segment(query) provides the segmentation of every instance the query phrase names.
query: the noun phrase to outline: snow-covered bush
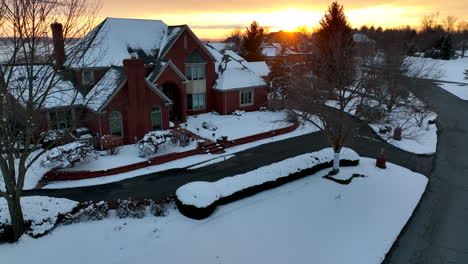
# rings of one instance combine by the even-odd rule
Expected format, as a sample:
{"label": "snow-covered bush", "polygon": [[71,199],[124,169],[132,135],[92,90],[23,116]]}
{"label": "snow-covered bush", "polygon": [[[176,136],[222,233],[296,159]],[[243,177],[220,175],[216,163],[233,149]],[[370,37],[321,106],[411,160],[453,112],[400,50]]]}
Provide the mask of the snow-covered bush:
{"label": "snow-covered bush", "polygon": [[[78,206],[78,202],[62,198],[54,198],[42,196],[33,196],[29,197],[23,197],[21,200],[25,222],[27,227],[27,234],[34,237],[42,236],[55,227],[61,217],[73,211]],[[9,239],[11,235],[11,231],[10,218],[7,204],[5,199],[1,198],[0,201],[0,241],[5,241]]]}
{"label": "snow-covered bush", "polygon": [[137,200],[131,199],[127,199],[129,200],[118,200],[117,216],[121,218],[131,217],[136,218],[142,218],[145,216],[146,210],[146,206],[144,205],[144,201]]}
{"label": "snow-covered bush", "polygon": [[202,127],[203,128],[211,131],[215,131],[219,128],[211,121],[203,121],[201,125]]}
{"label": "snow-covered bush", "polygon": [[241,116],[246,112],[242,110],[234,110],[236,111],[232,112],[232,114],[237,116]]}
{"label": "snow-covered bush", "polygon": [[77,223],[83,221],[95,221],[104,219],[108,215],[109,207],[108,203],[104,201],[96,202],[86,202],[80,205],[81,209],[77,211],[79,212],[66,214],[63,221],[66,224],[70,224]]}
{"label": "snow-covered bush", "polygon": [[109,155],[117,155],[120,151],[122,145],[122,141],[119,137],[112,135],[108,134],[110,135],[103,135],[101,138],[101,143],[102,147],[104,148]]}
{"label": "snow-covered bush", "polygon": [[71,143],[56,147],[48,151],[47,152],[44,159],[42,161],[42,166],[46,167],[55,168],[68,168],[73,166],[79,163],[85,163],[97,158],[97,154],[93,146],[83,142],[73,142]]}
{"label": "snow-covered bush", "polygon": [[149,205],[149,209],[151,214],[155,216],[161,217],[162,216],[167,216],[168,203],[159,203],[153,200],[150,200]]}
{"label": "snow-covered bush", "polygon": [[171,145],[178,145],[184,147],[189,145],[192,138],[188,135],[184,133],[179,129],[175,129],[171,130],[166,130],[154,131],[150,132],[143,137],[137,144],[139,152],[139,157],[146,157],[158,152],[157,151],[163,146]]}

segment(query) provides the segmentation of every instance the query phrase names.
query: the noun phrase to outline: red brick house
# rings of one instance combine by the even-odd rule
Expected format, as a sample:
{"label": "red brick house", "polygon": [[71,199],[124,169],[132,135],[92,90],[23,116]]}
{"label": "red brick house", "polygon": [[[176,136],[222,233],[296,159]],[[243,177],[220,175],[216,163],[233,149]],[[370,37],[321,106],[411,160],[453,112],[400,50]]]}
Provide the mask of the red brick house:
{"label": "red brick house", "polygon": [[224,114],[229,114],[236,110],[252,111],[267,106],[267,82],[268,68],[264,62],[250,63],[231,51],[220,50],[203,43],[190,29],[187,25],[169,26],[159,20],[148,20],[107,18],[85,37],[93,42],[85,52],[82,65],[67,62],[66,53],[63,48],[62,28],[60,24],[52,24],[52,30],[54,39],[56,63],[68,77],[63,79],[64,85],[74,86],[79,92],[79,100],[73,101],[72,105],[65,99],[59,102],[53,101],[47,110],[48,126],[56,130],[71,127],[88,127],[98,135],[112,134],[121,137],[126,145],[134,142],[150,131],[169,128],[172,123],[185,122],[187,115],[191,115],[214,111]]}

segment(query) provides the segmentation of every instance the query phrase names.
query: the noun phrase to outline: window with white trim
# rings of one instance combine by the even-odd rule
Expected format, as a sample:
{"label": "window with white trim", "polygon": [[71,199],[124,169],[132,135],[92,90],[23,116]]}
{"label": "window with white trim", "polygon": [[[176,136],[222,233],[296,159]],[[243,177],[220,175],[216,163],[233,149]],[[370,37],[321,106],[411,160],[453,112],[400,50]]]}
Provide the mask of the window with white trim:
{"label": "window with white trim", "polygon": [[253,94],[253,89],[241,89],[240,92],[240,106],[246,106],[253,105],[254,101]]}
{"label": "window with white trim", "polygon": [[187,106],[188,110],[198,110],[205,109],[206,107],[205,101],[206,99],[206,94],[204,93],[196,93],[194,94],[187,94]]}
{"label": "window with white trim", "polygon": [[162,127],[162,125],[161,110],[159,106],[154,106],[152,109],[151,114],[152,128],[153,132],[155,130],[160,130]]}
{"label": "window with white trim", "polygon": [[120,137],[124,136],[123,135],[123,134],[122,116],[120,112],[114,111],[115,112],[111,112],[109,116],[110,130],[110,134]]}
{"label": "window with white trim", "polygon": [[201,80],[205,79],[205,65],[203,64],[185,64],[185,75],[188,80]]}
{"label": "window with white trim", "polygon": [[94,81],[94,74],[93,70],[83,70],[82,73],[82,84],[85,85],[89,85],[93,83]]}
{"label": "window with white trim", "polygon": [[71,109],[67,109],[65,110],[57,110],[49,112],[49,123],[50,129],[67,129],[72,127],[72,114]]}

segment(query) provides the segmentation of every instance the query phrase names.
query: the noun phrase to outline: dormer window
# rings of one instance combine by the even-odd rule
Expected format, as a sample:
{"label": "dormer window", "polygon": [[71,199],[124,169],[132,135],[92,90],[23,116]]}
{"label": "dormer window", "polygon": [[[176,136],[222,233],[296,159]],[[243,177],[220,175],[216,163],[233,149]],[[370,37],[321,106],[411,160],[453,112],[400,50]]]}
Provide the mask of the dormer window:
{"label": "dormer window", "polygon": [[83,70],[82,73],[82,84],[85,85],[91,85],[94,81],[94,74],[93,70],[89,70]]}

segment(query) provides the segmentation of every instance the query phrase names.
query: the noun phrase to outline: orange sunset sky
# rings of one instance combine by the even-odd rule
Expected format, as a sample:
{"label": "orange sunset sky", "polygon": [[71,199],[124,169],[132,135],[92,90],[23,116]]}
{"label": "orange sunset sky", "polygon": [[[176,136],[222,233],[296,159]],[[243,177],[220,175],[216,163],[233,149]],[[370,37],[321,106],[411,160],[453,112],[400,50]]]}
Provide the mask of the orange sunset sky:
{"label": "orange sunset sky", "polygon": [[[269,27],[269,31],[288,30],[293,30],[298,26],[305,25],[309,27],[315,26],[325,11],[327,7],[332,1],[302,0],[285,1],[275,0],[206,0],[202,1],[188,0],[171,0],[167,1],[147,0],[102,0],[101,17],[141,18],[148,19],[159,19],[170,25],[183,24],[188,24],[200,38],[211,39],[222,39],[234,28],[245,27],[253,20],[257,20],[263,26]],[[457,17],[461,20],[468,20],[468,0],[408,0],[382,1],[360,0],[339,1],[344,4],[347,15],[353,27],[358,27],[364,24],[386,27],[392,27],[408,25],[417,26],[422,16],[439,12],[441,18],[451,15]]]}

